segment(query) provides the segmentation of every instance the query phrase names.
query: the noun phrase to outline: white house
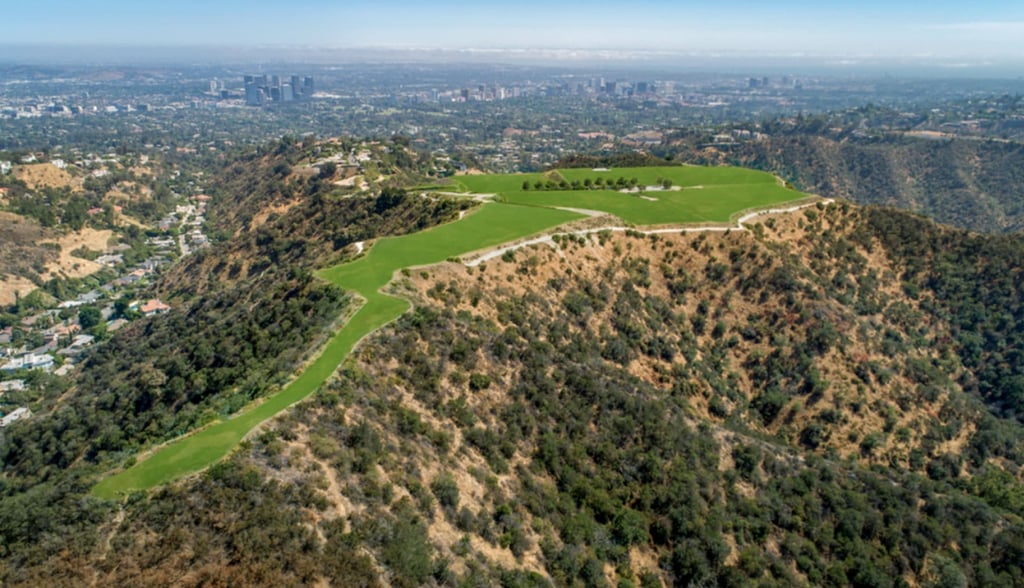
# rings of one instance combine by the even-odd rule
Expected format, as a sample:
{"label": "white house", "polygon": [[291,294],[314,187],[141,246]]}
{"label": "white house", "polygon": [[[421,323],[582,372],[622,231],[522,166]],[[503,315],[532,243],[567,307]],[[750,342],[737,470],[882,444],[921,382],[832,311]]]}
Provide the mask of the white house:
{"label": "white house", "polygon": [[54,364],[54,357],[48,354],[41,354],[37,355],[31,353],[21,357],[14,358],[2,366],[0,366],[0,370],[5,371],[14,371],[22,369],[39,369],[48,370],[52,368]]}
{"label": "white house", "polygon": [[21,391],[25,389],[25,380],[12,380],[10,381],[0,382],[0,393],[11,391]]}

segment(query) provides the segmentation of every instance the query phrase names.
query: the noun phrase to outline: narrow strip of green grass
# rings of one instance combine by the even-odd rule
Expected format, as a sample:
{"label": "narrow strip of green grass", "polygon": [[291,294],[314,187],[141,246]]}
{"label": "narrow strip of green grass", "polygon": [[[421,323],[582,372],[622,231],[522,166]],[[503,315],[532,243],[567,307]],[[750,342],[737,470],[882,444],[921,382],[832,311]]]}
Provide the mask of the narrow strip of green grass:
{"label": "narrow strip of green grass", "polygon": [[382,239],[375,244],[364,257],[352,262],[320,271],[318,275],[343,288],[355,291],[365,299],[363,306],[332,338],[318,357],[293,381],[280,392],[228,419],[176,440],[155,451],[150,457],[119,473],[100,481],[92,490],[96,496],[112,499],[129,491],[147,489],[204,469],[224,457],[255,427],[316,390],[337,368],[360,339],[399,316],[409,308],[409,302],[379,292],[399,268],[436,263],[448,258],[521,238],[578,218],[577,214],[564,211],[492,203],[484,205],[461,221],[447,224],[406,236]]}

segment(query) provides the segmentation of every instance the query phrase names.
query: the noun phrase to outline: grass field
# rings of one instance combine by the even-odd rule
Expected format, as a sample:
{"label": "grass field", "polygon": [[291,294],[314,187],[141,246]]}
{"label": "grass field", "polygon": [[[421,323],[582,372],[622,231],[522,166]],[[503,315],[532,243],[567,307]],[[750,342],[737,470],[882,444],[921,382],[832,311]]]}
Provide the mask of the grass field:
{"label": "grass field", "polygon": [[255,427],[316,390],[337,368],[361,338],[404,313],[410,305],[407,301],[383,294],[379,290],[390,281],[395,271],[404,267],[431,264],[479,249],[515,240],[576,219],[579,215],[565,211],[493,203],[485,205],[462,220],[410,235],[379,240],[366,255],[355,261],[320,271],[318,275],[345,289],[355,291],[365,299],[363,306],[332,338],[322,352],[303,373],[280,392],[226,420],[171,442],[155,451],[150,457],[119,473],[100,481],[92,490],[96,496],[112,499],[130,491],[150,488],[203,469],[225,456]]}
{"label": "grass field", "polygon": [[458,177],[458,188],[468,192],[498,194],[506,202],[536,206],[551,206],[598,210],[611,213],[627,222],[644,226],[683,223],[727,223],[739,212],[753,208],[766,207],[802,199],[808,195],[781,186],[776,178],[768,173],[733,167],[711,167],[679,166],[670,167],[620,168],[599,172],[588,169],[557,170],[557,175],[569,182],[601,178],[606,181],[622,177],[628,180],[636,178],[640,187],[657,185],[660,180],[669,179],[678,190],[652,190],[637,194],[625,194],[615,190],[522,190],[523,181],[532,183],[550,178],[542,174],[519,174],[464,176]]}

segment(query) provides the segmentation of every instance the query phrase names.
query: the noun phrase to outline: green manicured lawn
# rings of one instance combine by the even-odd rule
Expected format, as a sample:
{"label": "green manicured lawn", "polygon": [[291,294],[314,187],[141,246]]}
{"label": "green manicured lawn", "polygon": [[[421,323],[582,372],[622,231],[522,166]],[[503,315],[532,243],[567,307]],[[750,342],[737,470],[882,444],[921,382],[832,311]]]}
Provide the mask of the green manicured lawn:
{"label": "green manicured lawn", "polygon": [[526,174],[495,174],[464,176],[457,176],[454,180],[457,188],[462,190],[480,194],[488,194],[503,193],[520,190],[524,181],[534,182],[540,180],[544,180],[544,176],[539,173],[528,173]]}
{"label": "green manicured lawn", "polygon": [[365,304],[332,338],[322,352],[303,373],[280,392],[226,420],[174,441],[154,452],[150,457],[119,473],[102,480],[92,490],[96,496],[112,499],[123,493],[152,487],[200,470],[214,463],[229,453],[253,428],[314,391],[333,373],[361,338],[404,313],[410,305],[407,301],[380,293],[379,289],[390,281],[395,271],[404,267],[435,263],[479,249],[515,240],[576,219],[579,215],[565,211],[493,203],[484,205],[465,219],[406,236],[381,239],[359,260],[317,272],[320,276],[343,288],[355,291],[366,299]]}
{"label": "green manicured lawn", "polygon": [[[780,186],[776,178],[768,173],[740,168],[680,166],[674,167],[618,168],[601,173],[588,169],[558,170],[558,174],[568,182],[601,179],[613,181],[621,177],[629,180],[636,178],[640,187],[657,185],[659,179],[668,179],[681,190],[650,190],[641,195],[623,193],[613,190],[537,190],[532,188],[533,182],[545,179],[542,174],[516,174],[481,176],[460,176],[459,181],[466,190],[479,193],[498,193],[506,202],[536,206],[552,206],[606,211],[636,225],[654,225],[684,223],[725,223],[742,210],[771,206],[804,198],[806,194]],[[523,180],[530,182],[531,190],[522,190]]]}

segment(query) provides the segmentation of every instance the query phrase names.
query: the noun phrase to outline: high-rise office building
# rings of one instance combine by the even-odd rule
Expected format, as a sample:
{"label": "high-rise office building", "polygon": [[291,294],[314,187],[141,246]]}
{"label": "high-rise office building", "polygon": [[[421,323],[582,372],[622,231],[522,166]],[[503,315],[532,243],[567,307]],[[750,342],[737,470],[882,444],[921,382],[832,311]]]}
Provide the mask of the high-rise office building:
{"label": "high-rise office building", "polygon": [[262,92],[254,80],[245,84],[245,93],[246,105],[253,106],[260,106],[262,103]]}
{"label": "high-rise office building", "polygon": [[312,76],[301,77],[297,75],[286,76],[259,74],[259,75],[244,75],[245,99],[246,104],[252,106],[260,106],[272,102],[287,102],[311,99],[314,92],[314,80]]}

